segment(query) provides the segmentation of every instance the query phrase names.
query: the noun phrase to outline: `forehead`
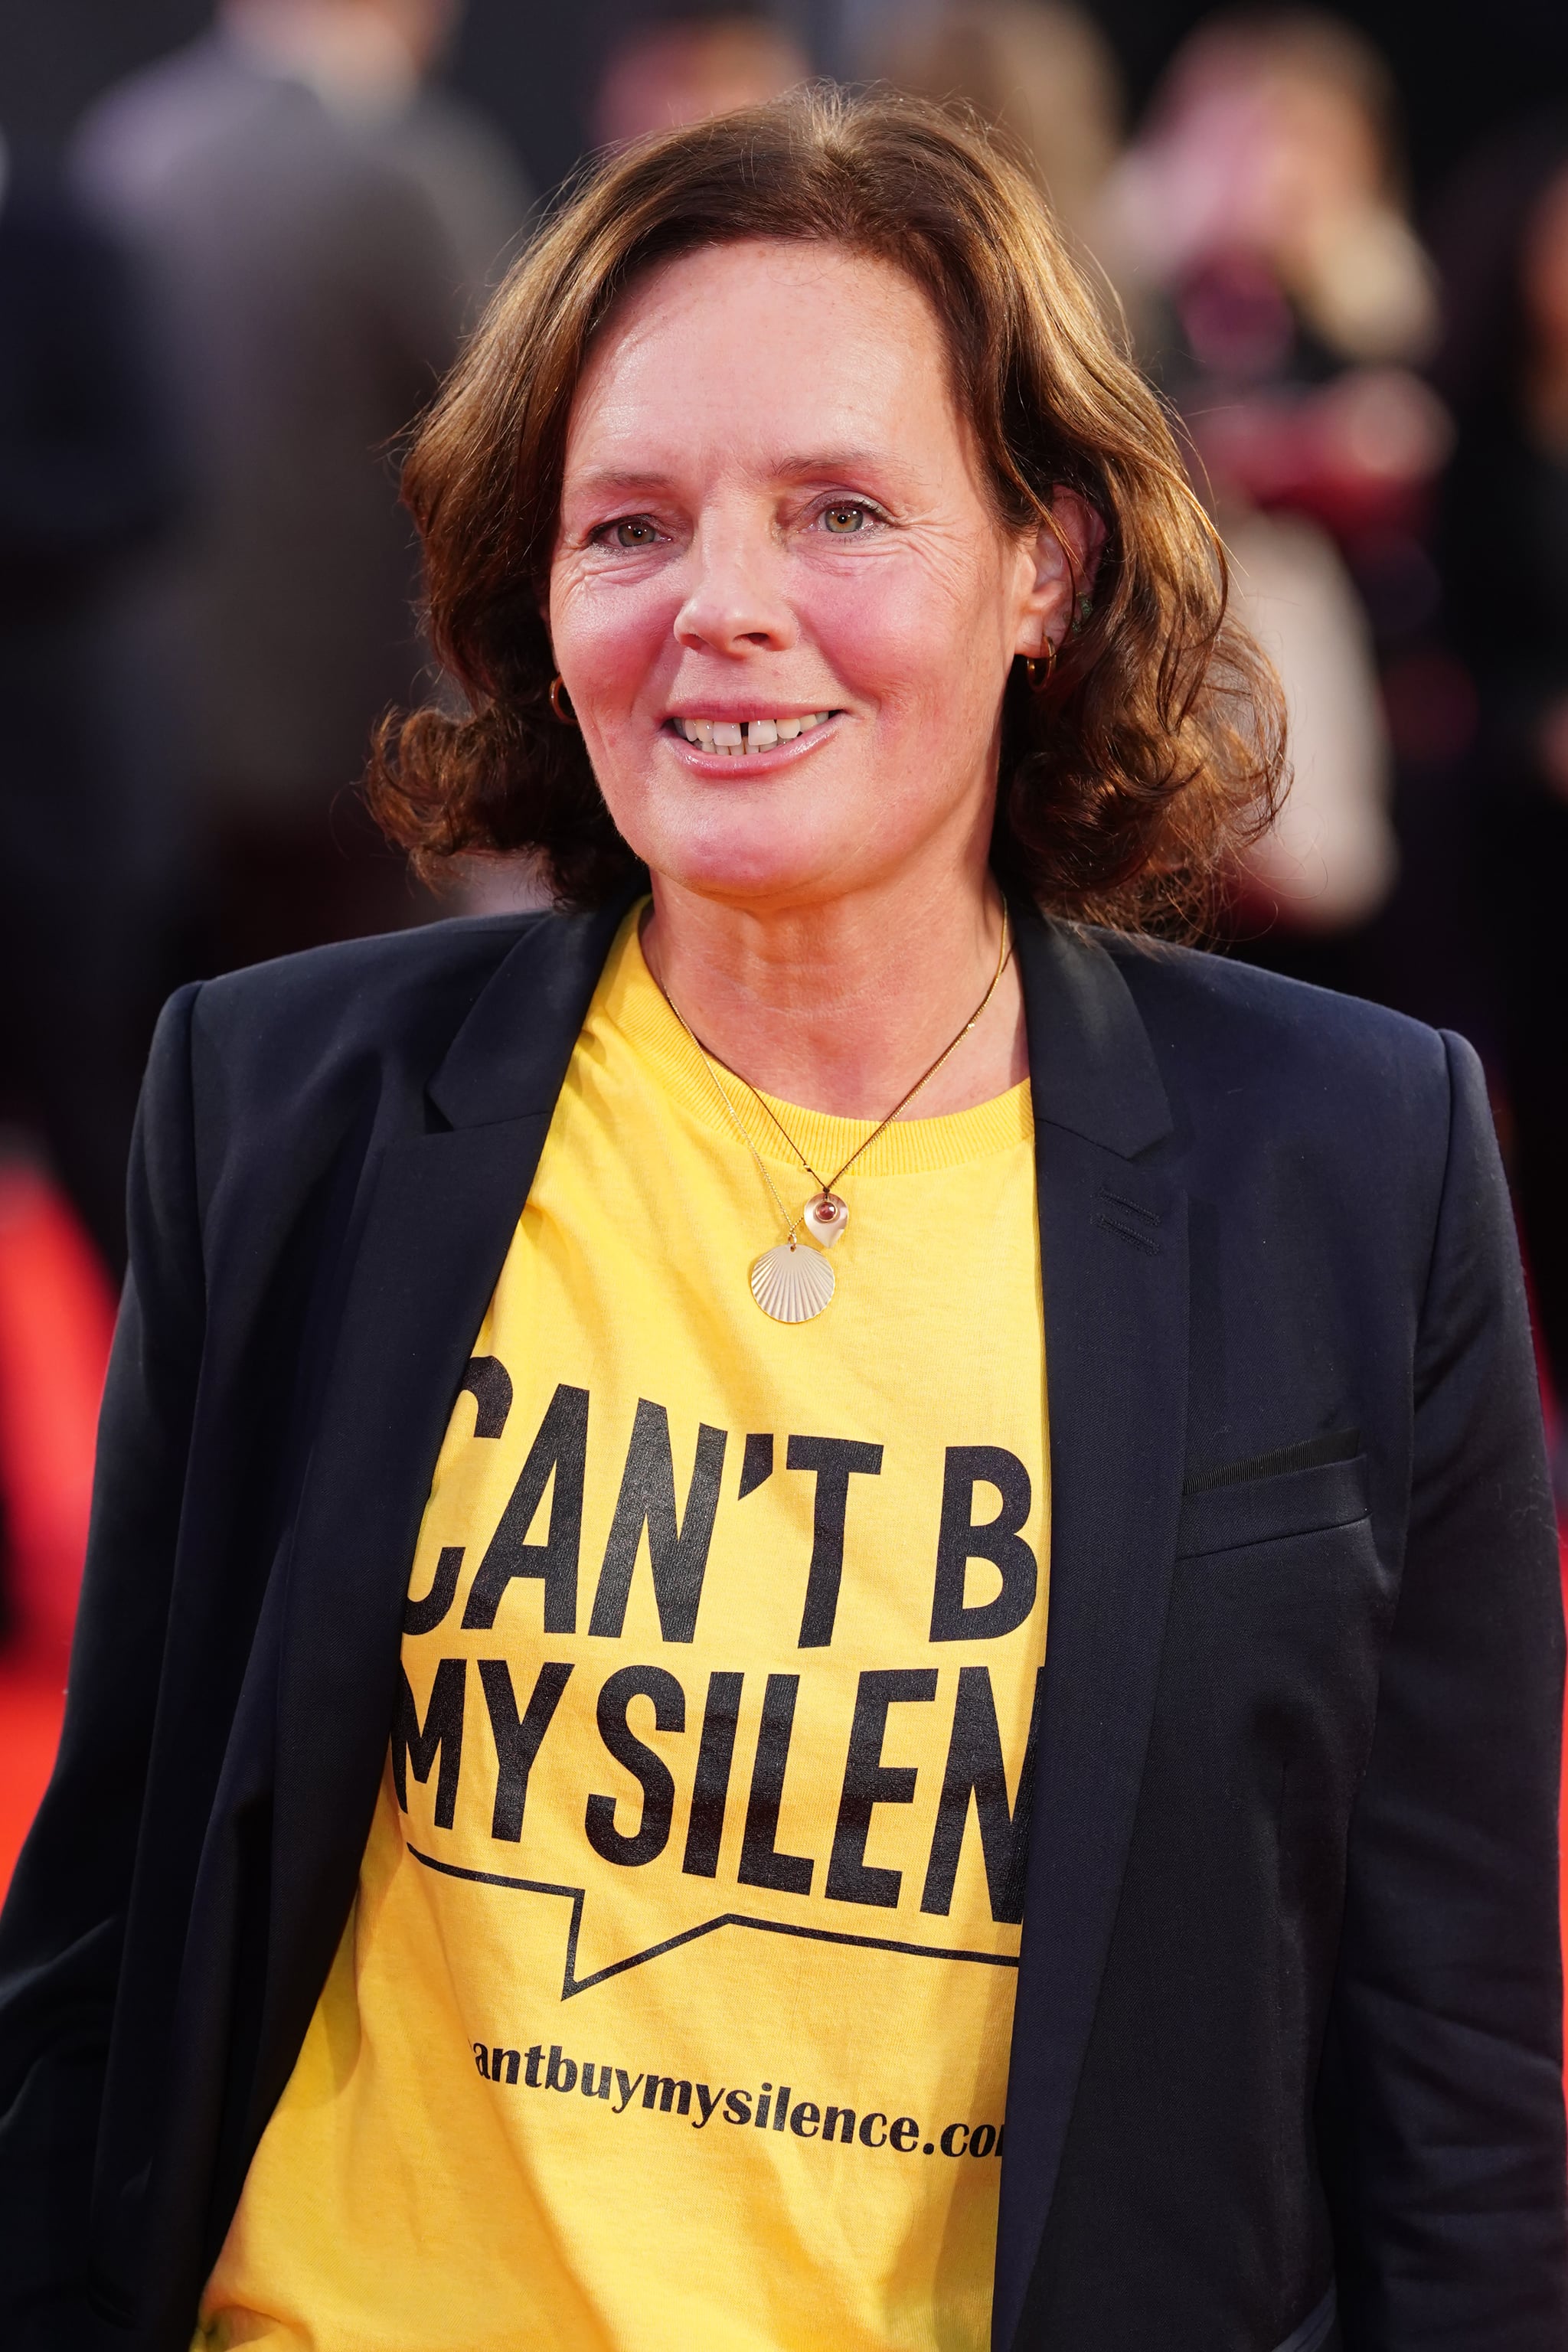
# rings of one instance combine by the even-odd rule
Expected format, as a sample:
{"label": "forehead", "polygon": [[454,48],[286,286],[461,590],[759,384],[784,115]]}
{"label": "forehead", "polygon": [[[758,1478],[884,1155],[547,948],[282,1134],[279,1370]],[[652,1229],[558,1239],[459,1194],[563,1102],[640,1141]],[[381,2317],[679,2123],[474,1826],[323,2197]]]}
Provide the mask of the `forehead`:
{"label": "forehead", "polygon": [[931,302],[905,273],[879,260],[828,245],[756,240],[703,248],[662,265],[631,288],[596,337],[573,404],[566,455],[567,478],[601,467],[772,467],[787,453],[843,448],[884,455],[909,467],[971,472],[968,434],[955,406],[946,346]]}

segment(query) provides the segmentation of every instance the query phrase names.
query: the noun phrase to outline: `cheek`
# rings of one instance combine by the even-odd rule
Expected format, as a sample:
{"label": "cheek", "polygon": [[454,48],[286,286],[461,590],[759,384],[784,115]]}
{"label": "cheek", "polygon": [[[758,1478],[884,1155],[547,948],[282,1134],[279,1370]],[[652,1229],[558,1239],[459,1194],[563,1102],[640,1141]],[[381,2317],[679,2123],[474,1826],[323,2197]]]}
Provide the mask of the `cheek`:
{"label": "cheek", "polygon": [[669,596],[652,583],[552,581],[548,621],[557,664],[574,704],[589,733],[612,728],[650,680],[671,641]]}
{"label": "cheek", "polygon": [[874,700],[884,718],[895,722],[903,715],[928,724],[932,712],[968,710],[994,698],[990,656],[994,635],[992,581],[944,572],[926,562],[867,561],[861,570],[810,582],[795,601],[804,628],[848,689]]}

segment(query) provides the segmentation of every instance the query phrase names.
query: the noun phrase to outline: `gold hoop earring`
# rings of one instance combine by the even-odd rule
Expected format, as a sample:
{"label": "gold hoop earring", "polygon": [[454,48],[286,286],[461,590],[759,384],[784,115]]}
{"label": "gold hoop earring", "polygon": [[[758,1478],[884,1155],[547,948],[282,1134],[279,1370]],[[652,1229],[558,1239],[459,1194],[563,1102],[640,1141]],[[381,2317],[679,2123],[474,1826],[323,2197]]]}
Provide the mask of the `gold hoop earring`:
{"label": "gold hoop earring", "polygon": [[563,725],[572,727],[579,723],[563,689],[563,678],[557,673],[552,679],[549,688],[549,698],[554,717]]}
{"label": "gold hoop earring", "polygon": [[1039,656],[1024,657],[1028,688],[1034,694],[1042,694],[1050,687],[1057,663],[1058,648],[1056,643],[1047,636],[1043,636]]}

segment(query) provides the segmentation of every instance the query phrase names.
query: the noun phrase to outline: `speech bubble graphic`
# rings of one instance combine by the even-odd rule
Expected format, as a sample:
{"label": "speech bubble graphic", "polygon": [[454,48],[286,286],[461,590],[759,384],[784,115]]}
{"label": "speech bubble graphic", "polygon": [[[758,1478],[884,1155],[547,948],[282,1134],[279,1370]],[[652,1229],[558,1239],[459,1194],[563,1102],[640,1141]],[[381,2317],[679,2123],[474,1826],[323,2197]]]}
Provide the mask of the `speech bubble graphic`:
{"label": "speech bubble graphic", "polygon": [[1017,1969],[1018,1956],[935,1945],[788,1922],[731,1910],[709,1916],[648,1946],[579,1976],[575,1970],[586,1903],[587,1889],[489,1872],[444,1861],[408,1844],[409,1857],[439,1875],[510,1892],[556,1898],[571,1902],[561,1997],[563,2002],[723,1928],[732,1927],[918,1958]]}

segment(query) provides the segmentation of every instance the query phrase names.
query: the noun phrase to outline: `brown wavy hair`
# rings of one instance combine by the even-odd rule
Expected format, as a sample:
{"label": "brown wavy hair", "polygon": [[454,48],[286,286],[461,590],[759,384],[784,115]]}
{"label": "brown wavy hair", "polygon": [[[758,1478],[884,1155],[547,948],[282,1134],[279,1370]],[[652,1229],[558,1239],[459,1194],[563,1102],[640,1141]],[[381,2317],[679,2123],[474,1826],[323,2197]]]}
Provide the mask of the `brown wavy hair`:
{"label": "brown wavy hair", "polygon": [[1064,644],[1049,692],[1031,694],[1016,665],[1005,696],[994,851],[996,870],[1051,911],[1134,929],[1189,929],[1205,919],[1230,856],[1263,830],[1283,789],[1283,706],[1270,666],[1226,612],[1226,562],[1156,396],[1126,355],[1112,313],[1067,246],[1028,177],[975,122],[916,100],[814,90],[649,139],[603,164],[570,196],[513,269],[418,431],[402,478],[423,541],[431,642],[467,706],[392,715],[379,730],[366,790],[378,821],[427,878],[453,856],[531,852],[559,903],[583,907],[612,898],[639,869],[600,796],[580,734],[552,719],[548,691],[555,666],[542,610],[553,551],[568,416],[593,340],[628,286],[661,263],[700,247],[755,237],[826,242],[898,266],[931,299],[1000,520],[1021,532],[1048,520],[1053,486],[1070,486],[1096,509],[1108,528],[1089,616]]}

